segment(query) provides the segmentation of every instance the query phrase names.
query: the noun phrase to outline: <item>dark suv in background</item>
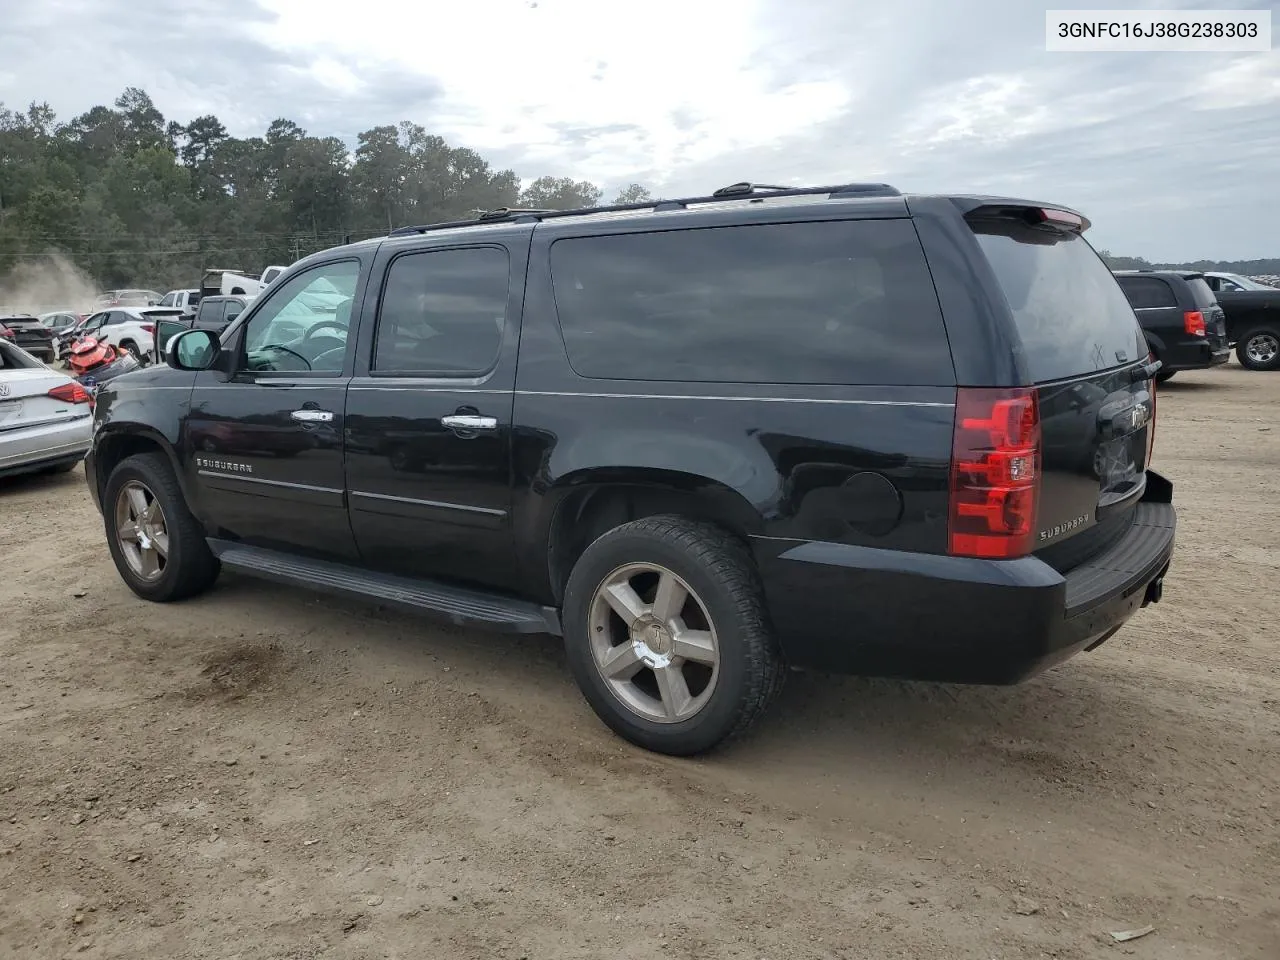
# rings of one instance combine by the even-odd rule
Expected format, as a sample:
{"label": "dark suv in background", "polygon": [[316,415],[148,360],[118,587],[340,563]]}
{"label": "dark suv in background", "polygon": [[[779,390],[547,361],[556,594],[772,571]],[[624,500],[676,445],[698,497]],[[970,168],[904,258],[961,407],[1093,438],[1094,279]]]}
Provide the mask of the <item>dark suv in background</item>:
{"label": "dark suv in background", "polygon": [[1089,221],[1062,207],[1000,198],[904,195],[882,184],[780,190],[742,183],[699,198],[563,212],[505,210],[460,223],[420,227],[313,255],[290,268],[221,334],[186,330],[167,343],[166,363],[107,383],[97,394],[95,441],[85,469],[120,576],[142,598],[165,602],[207,590],[221,568],[436,614],[453,623],[563,635],[570,667],[592,708],[622,737],[673,755],[700,752],[749,727],[777,692],[787,666],[981,683],[1014,683],[1111,637],[1140,606],[1159,600],[1175,542],[1171,484],[1149,469],[1158,368],[1116,280],[1082,236]]}
{"label": "dark suv in background", "polygon": [[55,332],[34,316],[25,314],[0,315],[0,336],[15,344],[45,363],[52,363],[56,359]]}
{"label": "dark suv in background", "polygon": [[1225,315],[1204,275],[1198,272],[1142,270],[1138,271],[1116,271],[1117,280],[1139,319],[1151,351],[1161,364],[1158,380],[1165,381],[1181,370],[1201,369],[1225,363],[1230,359],[1230,347],[1226,330]]}

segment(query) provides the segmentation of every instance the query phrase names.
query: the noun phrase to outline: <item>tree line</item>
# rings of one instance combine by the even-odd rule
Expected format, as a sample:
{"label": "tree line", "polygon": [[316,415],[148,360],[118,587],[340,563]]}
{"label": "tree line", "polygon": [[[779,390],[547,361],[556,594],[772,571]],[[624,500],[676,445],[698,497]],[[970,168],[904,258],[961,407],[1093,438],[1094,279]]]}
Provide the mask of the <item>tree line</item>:
{"label": "tree line", "polygon": [[1203,260],[1179,263],[1153,263],[1144,258],[1111,254],[1109,250],[1102,249],[1097,251],[1112,270],[1176,270],[1228,272],[1248,276],[1273,276],[1280,275],[1280,258],[1267,258],[1242,261],[1219,261]]}
{"label": "tree line", "polygon": [[[597,204],[604,198],[597,184],[544,175],[526,184],[511,170],[496,170],[474,150],[454,146],[413,122],[373,127],[359,134],[354,151],[339,138],[314,136],[290,119],[273,120],[262,137],[235,138],[215,115],[199,116],[184,125],[165,118],[144,90],[129,87],[108,107],[99,105],[63,123],[46,102],[18,112],[0,104],[0,276],[18,266],[56,253],[68,258],[104,288],[139,286],[163,289],[192,286],[206,267],[235,268],[255,272],[343,242],[387,233],[393,227],[469,217],[477,211],[516,206],[561,209]],[[611,200],[637,203],[650,198],[646,188],[633,183]]]}

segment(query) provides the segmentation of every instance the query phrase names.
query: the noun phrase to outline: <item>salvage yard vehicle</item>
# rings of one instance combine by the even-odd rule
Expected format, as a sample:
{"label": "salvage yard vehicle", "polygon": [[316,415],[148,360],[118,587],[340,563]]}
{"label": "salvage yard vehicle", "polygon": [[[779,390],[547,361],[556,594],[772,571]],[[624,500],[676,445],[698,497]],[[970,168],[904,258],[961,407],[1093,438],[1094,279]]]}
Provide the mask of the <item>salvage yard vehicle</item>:
{"label": "salvage yard vehicle", "polygon": [[37,317],[25,314],[0,315],[0,336],[31,353],[36,358],[45,362],[53,362],[56,358],[55,335],[53,330],[42,323]]}
{"label": "salvage yard vehicle", "polygon": [[0,338],[0,477],[23,473],[70,471],[81,461],[89,448],[92,428],[91,397],[88,391],[69,376],[48,367],[11,343]]}
{"label": "salvage yard vehicle", "polygon": [[117,571],[137,596],[162,603],[204,592],[224,569],[436,615],[452,623],[564,637],[569,665],[588,703],[616,733],[649,749],[680,756],[705,751],[749,728],[775,696],[788,666],[944,681],[1013,684],[1111,638],[1140,607],[1160,600],[1177,528],[1171,483],[1150,469],[1159,367],[1116,280],[1083,236],[1088,219],[1063,207],[1003,198],[905,195],[883,183],[785,189],[740,183],[701,197],[562,212],[502,209],[467,221],[417,227],[315,254],[295,264],[222,333],[187,330],[166,343],[165,362],[102,386],[86,473]]}
{"label": "salvage yard vehicle", "polygon": [[142,307],[158,305],[162,298],[161,294],[153,290],[143,289],[122,289],[103,292],[95,301],[96,310],[103,310],[118,307]]}
{"label": "salvage yard vehicle", "polygon": [[1249,369],[1263,371],[1280,370],[1280,290],[1235,274],[1219,273],[1206,273],[1206,280],[1215,291],[1217,299],[1225,313],[1228,339],[1235,348],[1239,363]]}
{"label": "salvage yard vehicle", "polygon": [[1117,280],[1139,319],[1152,353],[1161,362],[1160,383],[1170,379],[1177,371],[1208,368],[1229,362],[1230,354],[1225,315],[1202,273],[1174,270],[1160,271],[1145,269],[1132,271],[1116,271]]}

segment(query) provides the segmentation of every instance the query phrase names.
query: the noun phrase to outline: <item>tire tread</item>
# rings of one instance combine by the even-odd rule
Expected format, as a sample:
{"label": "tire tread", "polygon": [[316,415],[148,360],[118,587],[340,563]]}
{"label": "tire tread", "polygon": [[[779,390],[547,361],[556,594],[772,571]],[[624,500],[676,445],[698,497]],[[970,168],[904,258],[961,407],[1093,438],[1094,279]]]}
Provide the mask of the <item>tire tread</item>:
{"label": "tire tread", "polygon": [[727,625],[738,632],[743,645],[745,686],[740,694],[735,719],[731,727],[710,745],[695,744],[691,749],[662,746],[664,752],[687,755],[702,752],[740,737],[760,719],[781,691],[787,671],[776,642],[764,601],[764,594],[749,548],[739,537],[717,525],[676,515],[655,515],[627,522],[606,532],[589,545],[582,556],[620,541],[639,539],[654,540],[676,549],[693,563],[702,567],[724,590],[734,608],[734,623]]}

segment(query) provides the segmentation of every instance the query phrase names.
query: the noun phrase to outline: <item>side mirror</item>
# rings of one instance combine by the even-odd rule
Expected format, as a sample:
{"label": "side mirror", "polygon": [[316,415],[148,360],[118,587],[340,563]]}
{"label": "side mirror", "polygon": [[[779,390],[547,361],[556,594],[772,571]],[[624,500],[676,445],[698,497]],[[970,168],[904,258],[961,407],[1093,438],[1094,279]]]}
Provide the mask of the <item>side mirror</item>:
{"label": "side mirror", "polygon": [[171,337],[165,345],[165,363],[176,370],[193,371],[208,370],[215,364],[221,348],[219,338],[209,330],[193,329],[180,332]]}

